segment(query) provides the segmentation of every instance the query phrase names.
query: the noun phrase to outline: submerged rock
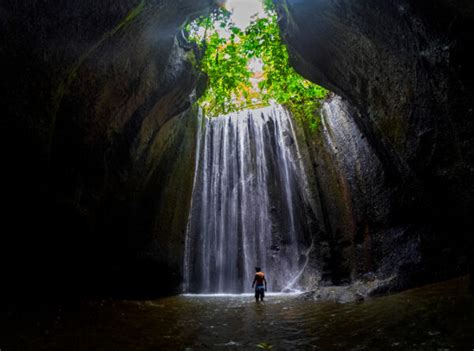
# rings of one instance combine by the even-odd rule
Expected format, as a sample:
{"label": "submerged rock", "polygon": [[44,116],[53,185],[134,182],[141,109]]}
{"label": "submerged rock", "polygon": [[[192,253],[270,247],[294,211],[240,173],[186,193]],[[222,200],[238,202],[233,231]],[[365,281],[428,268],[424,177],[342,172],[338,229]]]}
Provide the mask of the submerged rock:
{"label": "submerged rock", "polygon": [[337,286],[327,286],[319,287],[315,290],[304,293],[298,296],[300,299],[309,300],[315,300],[330,301],[340,303],[360,302],[370,297],[380,295],[379,292],[384,289],[390,286],[394,278],[381,280],[375,279],[371,282],[357,281],[349,285]]}

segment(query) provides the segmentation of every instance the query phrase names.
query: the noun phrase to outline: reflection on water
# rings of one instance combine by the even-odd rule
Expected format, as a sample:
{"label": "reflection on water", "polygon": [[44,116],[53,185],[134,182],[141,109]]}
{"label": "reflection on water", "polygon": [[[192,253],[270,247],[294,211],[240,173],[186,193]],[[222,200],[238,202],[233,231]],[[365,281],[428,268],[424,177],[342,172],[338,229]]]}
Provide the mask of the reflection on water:
{"label": "reflection on water", "polygon": [[267,302],[256,304],[251,295],[217,296],[180,296],[149,301],[129,301],[113,300],[84,302],[76,306],[58,306],[33,313],[10,313],[6,319],[2,315],[0,341],[2,350],[122,350],[259,350],[255,345],[264,342],[274,346],[272,350],[377,350],[385,349],[404,350],[472,350],[474,346],[474,300],[467,292],[466,278],[360,303],[339,305],[325,302],[304,301],[294,296],[278,295],[268,296]]}

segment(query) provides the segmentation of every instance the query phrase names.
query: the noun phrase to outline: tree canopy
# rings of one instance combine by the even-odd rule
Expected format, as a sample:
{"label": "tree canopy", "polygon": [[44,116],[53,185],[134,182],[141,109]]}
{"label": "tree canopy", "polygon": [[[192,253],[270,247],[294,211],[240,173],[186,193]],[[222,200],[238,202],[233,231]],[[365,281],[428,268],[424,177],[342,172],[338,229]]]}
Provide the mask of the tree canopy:
{"label": "tree canopy", "polygon": [[239,29],[231,20],[231,13],[225,9],[221,8],[213,12],[210,16],[202,17],[187,25],[186,29],[190,40],[197,44],[202,54],[198,68],[208,75],[208,84],[207,89],[198,102],[207,117],[212,117],[230,113],[235,111],[260,107],[273,103],[285,105],[295,117],[307,122],[311,128],[316,128],[318,122],[319,110],[321,103],[327,96],[327,90],[303,78],[290,66],[288,51],[282,43],[276,13],[271,2],[265,0],[265,9],[266,17],[254,19],[246,29]]}

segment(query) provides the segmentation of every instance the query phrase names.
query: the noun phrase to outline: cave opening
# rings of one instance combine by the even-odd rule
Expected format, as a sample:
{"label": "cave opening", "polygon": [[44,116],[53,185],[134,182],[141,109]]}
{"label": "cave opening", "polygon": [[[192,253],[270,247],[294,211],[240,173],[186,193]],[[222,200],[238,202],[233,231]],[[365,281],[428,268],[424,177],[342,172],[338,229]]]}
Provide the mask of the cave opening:
{"label": "cave opening", "polygon": [[208,15],[197,19],[185,26],[187,39],[195,44],[196,67],[207,77],[207,88],[197,102],[205,116],[210,118],[234,112],[276,104],[285,105],[291,112],[294,117],[306,121],[311,128],[316,128],[318,120],[318,110],[329,92],[324,88],[307,80],[296,72],[289,62],[289,55],[286,46],[282,43],[276,10],[272,1],[264,0],[255,1],[237,0],[229,0]]}
{"label": "cave opening", "polygon": [[302,159],[296,128],[315,130],[320,122],[321,105],[330,93],[325,89],[303,78],[290,65],[288,52],[281,40],[276,11],[271,1],[230,0],[207,16],[199,18],[185,26],[186,38],[195,44],[196,66],[207,78],[207,87],[197,102],[202,120],[198,135],[197,154],[194,187],[186,237],[183,291],[187,293],[241,293],[246,291],[247,281],[253,277],[254,266],[263,267],[272,280],[270,291],[287,292],[304,290],[308,284],[304,279],[310,253],[314,246],[310,222],[307,170]]}

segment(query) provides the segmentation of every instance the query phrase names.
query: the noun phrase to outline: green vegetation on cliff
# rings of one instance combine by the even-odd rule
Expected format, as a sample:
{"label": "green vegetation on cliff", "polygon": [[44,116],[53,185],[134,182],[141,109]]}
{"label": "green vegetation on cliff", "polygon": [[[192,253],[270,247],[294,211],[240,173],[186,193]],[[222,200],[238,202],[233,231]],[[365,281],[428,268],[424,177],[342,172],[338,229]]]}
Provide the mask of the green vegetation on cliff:
{"label": "green vegetation on cliff", "polygon": [[287,106],[295,117],[309,124],[312,129],[317,126],[321,101],[326,98],[328,91],[323,88],[304,79],[290,66],[288,52],[281,40],[276,13],[271,2],[265,1],[265,15],[259,18],[255,16],[247,27],[243,29],[239,28],[232,20],[232,13],[222,8],[215,11],[209,16],[198,19],[186,27],[190,40],[196,43],[200,49],[202,56],[198,66],[208,77],[208,87],[198,102],[207,117],[211,117],[229,113],[236,111],[264,106],[274,102]]}

